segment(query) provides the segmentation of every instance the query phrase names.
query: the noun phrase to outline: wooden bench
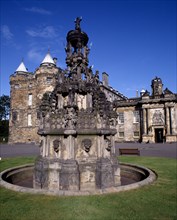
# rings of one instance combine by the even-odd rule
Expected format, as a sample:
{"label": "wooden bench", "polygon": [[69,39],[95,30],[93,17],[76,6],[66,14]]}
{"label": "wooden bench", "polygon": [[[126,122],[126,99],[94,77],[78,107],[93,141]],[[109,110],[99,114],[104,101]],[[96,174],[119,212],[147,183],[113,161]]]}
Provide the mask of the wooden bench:
{"label": "wooden bench", "polygon": [[136,155],[140,156],[140,152],[138,148],[119,148],[119,154],[122,155]]}

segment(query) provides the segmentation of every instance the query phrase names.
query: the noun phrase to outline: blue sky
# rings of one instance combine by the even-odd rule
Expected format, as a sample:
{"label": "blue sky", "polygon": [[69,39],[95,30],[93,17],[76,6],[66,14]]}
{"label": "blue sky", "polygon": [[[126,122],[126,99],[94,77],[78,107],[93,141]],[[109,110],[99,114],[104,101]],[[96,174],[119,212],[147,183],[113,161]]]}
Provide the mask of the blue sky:
{"label": "blue sky", "polygon": [[128,97],[134,97],[136,94],[136,90],[146,89],[151,92],[151,80],[156,76],[161,77],[164,85],[164,90],[167,86],[171,91],[176,92],[177,83],[176,68],[176,1],[170,0],[140,0],[142,1],[128,0],[121,1],[117,0],[90,0],[88,1],[66,0],[1,0],[1,22],[0,26],[1,38],[0,68],[1,90],[1,94],[10,95],[9,77],[17,68],[23,58],[25,64],[30,72],[34,72],[45,56],[49,48],[52,56],[58,58],[58,65],[62,68],[66,68],[65,61],[65,53],[64,49],[66,42],[66,36],[68,31],[74,28],[74,19],[78,16],[82,16],[81,28],[89,35],[89,43],[93,42],[90,53],[90,65],[94,65],[93,71],[99,70],[100,74],[105,71],[109,74],[109,82],[111,86]]}

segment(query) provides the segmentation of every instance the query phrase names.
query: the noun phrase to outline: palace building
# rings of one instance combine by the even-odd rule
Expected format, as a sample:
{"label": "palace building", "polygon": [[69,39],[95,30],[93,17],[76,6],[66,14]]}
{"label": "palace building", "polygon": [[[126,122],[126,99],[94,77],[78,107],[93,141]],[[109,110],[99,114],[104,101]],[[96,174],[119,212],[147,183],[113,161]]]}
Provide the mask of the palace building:
{"label": "palace building", "polygon": [[[102,72],[102,80],[99,79],[99,71],[96,71],[94,75],[99,84],[100,88],[104,93],[107,99],[116,110],[117,114],[117,120],[116,124],[117,132],[115,136],[115,141],[120,142],[143,142],[148,143],[173,142],[177,142],[177,94],[174,93],[167,88],[163,89],[162,79],[158,77],[153,78],[151,84],[152,92],[142,90],[139,96],[135,98],[128,98],[114,89],[109,84],[108,73]],[[33,142],[39,144],[39,139],[38,131],[40,124],[40,107],[43,97],[52,93],[57,83],[62,81],[62,76],[72,73],[73,78],[73,71],[77,69],[77,75],[85,71],[84,66],[88,66],[89,61],[88,57],[90,50],[87,46],[82,47],[82,50],[72,51],[69,43],[66,48],[66,59],[67,69],[62,69],[57,66],[57,58],[52,58],[50,52],[48,52],[39,66],[34,73],[28,71],[23,61],[19,66],[15,72],[10,77],[10,82],[11,90],[10,94],[11,98],[11,109],[9,123],[9,143],[29,143]],[[87,101],[84,97],[80,97],[80,107],[83,109]],[[87,67],[87,77],[93,75],[92,67]],[[58,120],[56,123],[60,123]]]}

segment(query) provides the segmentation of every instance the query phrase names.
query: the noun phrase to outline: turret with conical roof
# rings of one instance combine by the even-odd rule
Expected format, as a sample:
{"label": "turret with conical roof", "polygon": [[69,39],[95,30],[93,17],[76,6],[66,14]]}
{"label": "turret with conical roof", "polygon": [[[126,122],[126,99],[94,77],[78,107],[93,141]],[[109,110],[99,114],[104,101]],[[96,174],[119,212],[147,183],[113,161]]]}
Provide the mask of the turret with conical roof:
{"label": "turret with conical roof", "polygon": [[50,64],[55,65],[55,63],[51,55],[50,54],[49,50],[45,57],[41,63],[41,65],[46,65]]}
{"label": "turret with conical roof", "polygon": [[26,67],[25,66],[24,62],[22,61],[16,70],[15,73],[27,73],[28,72]]}

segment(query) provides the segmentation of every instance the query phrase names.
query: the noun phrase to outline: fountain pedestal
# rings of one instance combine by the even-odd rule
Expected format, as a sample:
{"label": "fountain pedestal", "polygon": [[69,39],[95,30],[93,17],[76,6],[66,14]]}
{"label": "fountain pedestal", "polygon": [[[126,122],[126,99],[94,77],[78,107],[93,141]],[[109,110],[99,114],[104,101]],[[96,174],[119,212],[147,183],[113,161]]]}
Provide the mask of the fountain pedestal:
{"label": "fountain pedestal", "polygon": [[41,152],[41,156],[35,161],[34,178],[34,188],[38,188],[54,190],[91,191],[112,187],[120,185],[120,170],[118,162],[115,156],[115,148],[114,137],[116,133],[117,114],[112,103],[108,101],[105,94],[101,89],[98,71],[94,74],[88,64],[88,54],[89,50],[87,46],[88,38],[87,34],[81,31],[80,26],[80,19],[76,19],[77,24],[76,29],[69,32],[67,36],[66,58],[67,70],[58,73],[58,82],[53,92],[44,94],[40,108],[41,115],[40,118],[40,127],[38,133],[41,137],[41,142],[40,146]]}

